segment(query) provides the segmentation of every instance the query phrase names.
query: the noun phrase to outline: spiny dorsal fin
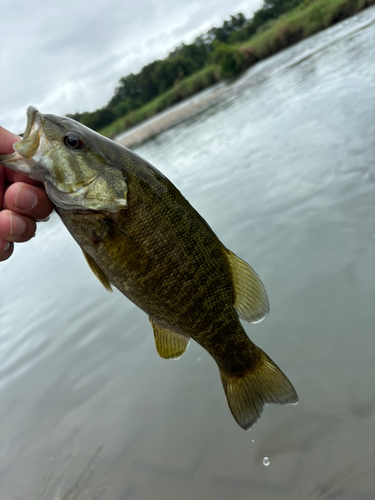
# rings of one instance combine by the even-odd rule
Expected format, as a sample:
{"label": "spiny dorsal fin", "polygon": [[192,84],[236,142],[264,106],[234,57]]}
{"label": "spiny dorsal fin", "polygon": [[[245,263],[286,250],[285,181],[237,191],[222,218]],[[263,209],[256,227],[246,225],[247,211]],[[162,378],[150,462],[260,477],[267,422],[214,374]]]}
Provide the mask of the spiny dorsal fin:
{"label": "spiny dorsal fin", "polygon": [[225,248],[229,263],[233,281],[235,299],[234,306],[240,317],[245,320],[252,323],[260,322],[269,312],[269,306],[268,297],[264,286],[256,272],[244,261],[229,250]]}
{"label": "spiny dorsal fin", "polygon": [[298,401],[298,396],[294,388],[288,379],[268,356],[260,349],[255,345],[257,363],[240,376],[233,376],[220,372],[221,378],[231,412],[239,425],[246,430],[250,429],[260,416],[265,405],[270,403],[279,404],[296,404]]}
{"label": "spiny dorsal fin", "polygon": [[188,346],[190,340],[189,338],[159,326],[155,321],[149,318],[153,328],[156,347],[158,353],[162,358],[167,359],[177,359],[181,357],[186,350]]}
{"label": "spiny dorsal fin", "polygon": [[112,288],[110,283],[107,277],[92,258],[86,252],[82,250],[85,258],[89,266],[92,271],[102,284],[106,290],[112,293]]}

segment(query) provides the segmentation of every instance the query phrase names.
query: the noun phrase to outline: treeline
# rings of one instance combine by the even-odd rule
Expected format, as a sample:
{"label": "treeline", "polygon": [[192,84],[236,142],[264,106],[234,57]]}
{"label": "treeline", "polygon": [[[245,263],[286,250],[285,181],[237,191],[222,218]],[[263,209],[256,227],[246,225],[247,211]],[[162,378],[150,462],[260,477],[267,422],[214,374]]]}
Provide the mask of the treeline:
{"label": "treeline", "polygon": [[95,130],[98,130],[112,123],[118,118],[135,111],[174,86],[184,79],[208,65],[214,63],[221,65],[223,76],[227,76],[236,73],[242,63],[238,58],[233,56],[232,52],[225,47],[229,45],[244,41],[266,27],[269,22],[302,3],[309,3],[310,0],[264,0],[262,7],[256,11],[251,19],[247,19],[241,12],[232,16],[219,27],[213,27],[206,33],[199,36],[190,44],[182,44],[174,49],[166,59],[155,61],[143,67],[138,74],[130,74],[121,78],[112,98],[105,106],[92,112],[69,114],[68,116]]}
{"label": "treeline", "polygon": [[257,11],[254,14],[252,18],[247,20],[241,13],[239,15],[243,21],[235,26],[235,30],[230,28],[234,25],[225,20],[221,28],[212,28],[206,35],[214,35],[213,41],[228,44],[234,44],[247,40],[256,33],[267,26],[269,22],[280,17],[283,14],[291,10],[300,4],[309,3],[309,0],[264,0],[262,7]]}

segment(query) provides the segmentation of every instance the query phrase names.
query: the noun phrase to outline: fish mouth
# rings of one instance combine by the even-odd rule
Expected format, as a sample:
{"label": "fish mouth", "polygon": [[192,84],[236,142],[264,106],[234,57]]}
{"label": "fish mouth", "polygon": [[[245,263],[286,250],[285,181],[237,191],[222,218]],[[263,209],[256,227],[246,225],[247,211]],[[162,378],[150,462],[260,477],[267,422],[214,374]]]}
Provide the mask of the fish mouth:
{"label": "fish mouth", "polygon": [[33,106],[29,106],[27,109],[27,123],[25,133],[24,131],[23,139],[27,139],[28,138],[39,129],[40,126],[44,125],[44,119],[43,115],[39,112],[37,108]]}
{"label": "fish mouth", "polygon": [[27,110],[27,125],[23,137],[20,141],[13,144],[14,153],[4,155],[0,155],[0,162],[8,168],[17,172],[26,174],[32,177],[32,167],[34,163],[32,159],[38,149],[40,144],[44,126],[44,117],[35,107],[29,106]]}
{"label": "fish mouth", "polygon": [[44,123],[44,118],[42,114],[38,110],[38,109],[30,105],[27,110],[27,123],[25,131],[22,140],[18,142],[13,145],[14,151],[20,154],[23,158],[28,159],[32,158],[36,152],[39,146],[41,134],[42,134]]}

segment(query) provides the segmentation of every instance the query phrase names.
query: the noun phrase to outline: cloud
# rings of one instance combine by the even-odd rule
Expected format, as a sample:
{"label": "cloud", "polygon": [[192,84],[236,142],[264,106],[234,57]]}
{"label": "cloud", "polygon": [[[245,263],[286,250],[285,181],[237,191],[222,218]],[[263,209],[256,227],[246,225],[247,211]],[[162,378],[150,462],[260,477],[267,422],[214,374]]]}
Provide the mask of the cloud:
{"label": "cloud", "polygon": [[212,0],[187,2],[183,0],[140,0],[136,2],[127,0],[108,0],[104,2],[93,2],[89,0],[67,0],[31,2],[27,0],[0,0],[1,11],[0,28],[0,124],[18,133],[24,128],[26,107],[31,104],[40,107],[41,111],[62,114],[78,111],[93,110],[106,104],[111,97],[119,79],[132,72],[136,73],[146,64],[158,58],[164,58],[174,47],[182,42],[189,43],[197,36],[215,25],[219,25],[232,14],[242,11],[248,16],[262,4],[261,0],[243,1]]}

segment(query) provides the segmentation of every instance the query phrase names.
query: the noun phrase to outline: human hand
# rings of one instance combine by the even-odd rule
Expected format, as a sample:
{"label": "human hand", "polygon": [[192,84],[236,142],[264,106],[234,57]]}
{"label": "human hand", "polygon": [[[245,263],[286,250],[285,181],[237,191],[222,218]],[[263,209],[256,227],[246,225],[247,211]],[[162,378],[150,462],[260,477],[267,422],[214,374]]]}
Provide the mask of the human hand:
{"label": "human hand", "polygon": [[[26,242],[34,236],[36,229],[36,219],[44,219],[49,216],[53,209],[53,205],[47,196],[42,184],[29,178],[25,175],[14,172],[6,168],[0,164],[0,262],[9,258],[13,252],[13,248],[14,242]],[[13,144],[22,138],[8,131],[0,126],[0,154],[8,154],[13,152]]]}

